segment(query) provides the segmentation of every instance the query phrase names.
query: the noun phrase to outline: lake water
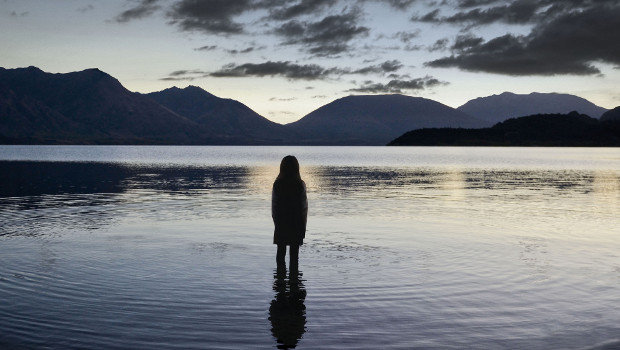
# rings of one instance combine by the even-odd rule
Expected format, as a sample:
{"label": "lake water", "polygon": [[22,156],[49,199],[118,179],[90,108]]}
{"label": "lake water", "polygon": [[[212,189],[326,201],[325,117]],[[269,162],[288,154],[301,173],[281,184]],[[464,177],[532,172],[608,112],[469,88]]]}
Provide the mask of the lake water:
{"label": "lake water", "polygon": [[[620,349],[620,148],[268,147],[0,146],[0,348],[211,349],[268,348],[333,349]],[[308,232],[300,253],[300,276],[277,274],[270,207],[271,188],[281,158],[289,153],[298,156],[308,188],[309,208]]]}

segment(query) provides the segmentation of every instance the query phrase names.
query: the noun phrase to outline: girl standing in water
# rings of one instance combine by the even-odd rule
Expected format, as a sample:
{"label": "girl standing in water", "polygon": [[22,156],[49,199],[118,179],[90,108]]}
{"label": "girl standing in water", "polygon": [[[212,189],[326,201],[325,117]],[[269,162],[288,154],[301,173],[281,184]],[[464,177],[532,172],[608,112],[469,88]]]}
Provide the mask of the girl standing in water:
{"label": "girl standing in water", "polygon": [[279,269],[285,267],[286,245],[290,246],[290,253],[289,267],[292,273],[298,271],[298,258],[299,246],[303,244],[303,240],[305,236],[308,206],[306,192],[306,186],[300,175],[298,159],[290,155],[283,158],[280,165],[280,172],[273,185],[272,198],[272,216],[275,226],[273,243],[277,245],[277,253],[276,260]]}

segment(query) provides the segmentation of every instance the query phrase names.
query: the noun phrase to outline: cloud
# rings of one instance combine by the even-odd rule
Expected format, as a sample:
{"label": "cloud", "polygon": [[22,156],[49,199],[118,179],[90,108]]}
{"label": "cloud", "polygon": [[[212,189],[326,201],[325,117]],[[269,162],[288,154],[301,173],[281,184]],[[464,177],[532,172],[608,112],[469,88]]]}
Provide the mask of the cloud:
{"label": "cloud", "polygon": [[435,9],[420,17],[416,16],[412,17],[412,21],[429,22],[440,22],[438,16],[440,12],[440,10],[439,9]]}
{"label": "cloud", "polygon": [[243,15],[263,10],[269,11],[268,20],[286,20],[308,14],[319,12],[322,8],[334,5],[339,0],[301,0],[291,5],[290,1],[282,0],[178,0],[173,4],[168,12],[170,23],[178,26],[183,31],[198,31],[213,34],[238,34],[245,33],[247,24],[238,18]]}
{"label": "cloud", "polygon": [[190,74],[206,74],[206,72],[199,70],[178,70],[171,73],[170,72],[170,76],[182,76]]}
{"label": "cloud", "polygon": [[440,85],[446,85],[447,83],[432,77],[427,76],[425,77],[407,80],[394,79],[385,84],[381,83],[377,83],[370,81],[365,81],[360,87],[347,90],[349,92],[378,93],[402,93],[403,91],[422,90]]}
{"label": "cloud", "polygon": [[555,75],[562,74],[585,75],[600,74],[600,70],[593,65],[597,62],[604,62],[616,65],[620,63],[620,40],[620,4],[593,6],[582,10],[565,12],[549,21],[536,24],[529,35],[518,35],[508,34],[485,41],[481,38],[470,36],[458,37],[452,47],[454,54],[425,63],[427,67],[457,67],[464,70],[512,75]]}
{"label": "cloud", "polygon": [[281,20],[289,20],[299,16],[315,13],[320,11],[324,8],[334,6],[337,2],[337,0],[302,0],[292,5],[272,9],[270,19]]}
{"label": "cloud", "polygon": [[387,4],[392,7],[399,10],[404,10],[408,8],[414,3],[419,0],[359,0],[358,2],[362,3],[367,2],[374,2],[382,4]]}
{"label": "cloud", "polygon": [[432,45],[428,47],[427,46],[427,50],[431,52],[435,51],[439,51],[444,50],[447,48],[449,41],[449,39],[445,38],[441,39],[439,39]]}
{"label": "cloud", "polygon": [[412,21],[426,22],[444,24],[464,25],[464,29],[470,29],[474,27],[498,23],[523,25],[521,24],[540,24],[569,13],[575,13],[586,9],[603,6],[612,6],[617,5],[617,0],[568,0],[564,1],[548,0],[461,0],[453,1],[443,0],[440,5],[449,5],[451,14],[447,16],[440,16],[441,10],[436,8],[421,16],[413,16]]}
{"label": "cloud", "polygon": [[320,56],[336,54],[347,50],[347,43],[356,35],[367,32],[368,28],[356,25],[359,14],[357,10],[352,10],[347,13],[327,16],[318,21],[308,20],[300,21],[296,19],[301,16],[320,13],[324,8],[332,7],[341,0],[301,0],[291,4],[292,1],[278,0],[180,0],[173,4],[168,12],[170,23],[175,25],[184,31],[197,31],[212,34],[225,34],[225,35],[254,33],[258,30],[255,25],[261,21],[253,23],[241,15],[252,14],[265,10],[270,14],[265,18],[273,24],[273,21],[284,21],[283,25],[278,25],[272,33],[284,38],[286,45],[300,44],[307,48],[310,53]]}
{"label": "cloud", "polygon": [[404,48],[403,46],[403,50],[408,51],[417,51],[422,49],[424,47],[420,45],[415,45],[407,44]]}
{"label": "cloud", "polygon": [[265,46],[256,47],[252,46],[251,46],[244,49],[239,49],[241,50],[235,49],[229,49],[225,51],[228,53],[234,55],[238,54],[242,54],[249,53],[254,51],[259,50],[266,48]]}
{"label": "cloud", "polygon": [[[278,0],[173,0],[165,3],[173,3],[167,6],[167,15],[170,20],[169,24],[177,25],[181,30],[190,31],[201,31],[209,33],[218,33],[222,34],[239,33],[243,32],[243,25],[235,21],[234,18],[243,13],[261,7],[260,4],[274,3]],[[161,0],[131,0],[131,2],[139,2],[137,5],[119,14],[115,19],[118,22],[127,22],[131,20],[147,17],[160,8],[158,4]]]}
{"label": "cloud", "polygon": [[286,61],[270,61],[262,63],[247,63],[239,65],[231,64],[226,65],[219,70],[208,74],[209,76],[216,77],[250,77],[281,76],[289,79],[302,80],[310,80],[323,79],[336,72],[336,69],[327,69],[315,64],[306,64],[302,65]]}
{"label": "cloud", "polygon": [[[326,68],[316,64],[299,64],[288,61],[270,61],[262,63],[228,64],[222,67],[220,70],[205,74],[212,77],[262,77],[269,76],[273,77],[277,76],[295,80],[317,80],[349,75],[385,74],[400,70],[404,66],[399,60],[389,60],[380,64],[367,66],[355,69],[334,67]],[[171,74],[171,76],[177,76],[181,74]],[[177,71],[184,73],[189,71]]]}
{"label": "cloud", "polygon": [[167,77],[159,79],[165,81],[192,81],[199,78],[205,77],[208,73],[204,71],[200,70],[179,70],[171,72]]}
{"label": "cloud", "polygon": [[240,33],[244,31],[243,25],[233,18],[251,9],[253,3],[249,0],[181,0],[173,5],[168,15],[172,19],[172,23],[178,25],[182,30],[189,31],[200,31],[208,33],[231,34]]}
{"label": "cloud", "polygon": [[454,43],[451,48],[452,50],[457,51],[463,51],[469,48],[478,46],[484,42],[484,39],[480,38],[481,37],[476,37],[470,34],[462,35],[457,36]]}
{"label": "cloud", "polygon": [[460,0],[458,1],[457,2],[457,6],[461,8],[465,8],[476,7],[483,5],[487,5],[499,2],[502,0]]}
{"label": "cloud", "polygon": [[406,44],[409,44],[412,40],[413,39],[419,37],[420,33],[420,30],[410,32],[406,31],[400,31],[394,34],[393,38],[397,38],[398,39],[402,42]]}
{"label": "cloud", "polygon": [[360,68],[354,70],[348,69],[340,69],[339,72],[341,75],[346,74],[360,74],[362,75],[374,73],[387,73],[396,71],[402,68],[403,64],[397,60],[389,60],[391,61],[386,61],[380,64],[368,66]]}
{"label": "cloud", "polygon": [[192,81],[198,78],[196,77],[165,77],[158,80],[165,81]]}
{"label": "cloud", "polygon": [[386,61],[380,65],[384,72],[393,72],[398,70],[402,68],[404,66],[403,65],[400,61],[396,60],[392,60],[390,61]]}
{"label": "cloud", "polygon": [[300,44],[304,45],[309,53],[319,56],[332,56],[347,51],[349,47],[348,43],[353,39],[359,36],[364,36],[368,34],[369,28],[358,25],[358,20],[360,16],[359,11],[355,10],[346,13],[327,16],[320,20],[315,22],[294,20],[283,23],[280,27],[275,30],[276,34],[285,38],[284,45]]}
{"label": "cloud", "polygon": [[406,9],[412,5],[416,0],[384,0],[380,2],[386,2],[393,7],[399,9]]}
{"label": "cloud", "polygon": [[386,76],[388,77],[386,78],[399,80],[411,79],[410,75],[408,74],[400,74],[392,73]]}
{"label": "cloud", "polygon": [[[464,70],[512,75],[601,74],[596,64],[603,61],[617,67],[620,63],[619,45],[620,3],[615,0],[386,0],[153,0],[131,0],[132,7],[118,15],[116,21],[123,22],[148,16],[163,7],[170,23],[185,31],[195,31],[210,35],[224,35],[243,34],[272,36],[263,42],[248,42],[244,36],[242,41],[223,46],[207,45],[194,49],[198,51],[218,51],[232,55],[249,53],[273,44],[275,38],[283,45],[292,45],[313,58],[322,57],[338,57],[345,53],[352,56],[384,57],[392,50],[427,50],[438,54],[424,64],[428,67],[454,67]],[[264,59],[263,63],[229,64],[214,72],[204,73],[214,77],[225,76],[277,76],[293,79],[311,80],[353,74],[363,75],[372,74],[386,76],[403,67],[399,61],[391,72],[389,65],[382,67],[377,64],[350,68],[330,68],[308,62],[295,64],[293,59]],[[371,29],[364,22],[372,14],[364,12],[364,6],[371,8],[370,4],[393,8],[393,12],[406,15],[406,9],[419,5],[428,8],[413,20],[462,27],[457,37],[428,42],[418,29],[411,28],[370,37],[364,41],[358,40],[369,36]],[[471,28],[501,23],[492,30],[507,28],[506,24],[519,25],[520,33],[526,28],[531,28],[530,34],[498,33],[493,37],[474,36]],[[199,74],[180,76],[170,76],[164,79],[196,79]],[[391,46],[374,44],[382,39],[387,39]]]}
{"label": "cloud", "polygon": [[[505,4],[488,8],[475,8],[470,10],[458,12],[449,16],[439,17],[439,10],[434,10],[416,20],[423,22],[446,23],[466,23],[470,26],[477,26],[484,25],[496,22],[502,22],[512,24],[517,24],[532,23],[536,18],[543,6],[540,1],[528,0],[516,0]],[[466,7],[474,6],[472,1]],[[478,0],[476,3],[481,4]]]}
{"label": "cloud", "polygon": [[136,19],[140,19],[149,16],[161,7],[157,4],[160,0],[140,0],[138,4],[128,10],[122,12],[114,19],[120,23],[124,23]]}
{"label": "cloud", "polygon": [[207,46],[203,46],[198,48],[193,49],[196,51],[212,51],[216,49],[217,49],[218,46],[216,45],[205,45]]}
{"label": "cloud", "polygon": [[279,101],[284,102],[296,100],[297,99],[293,97],[289,98],[283,98],[273,97],[268,100],[270,101]]}

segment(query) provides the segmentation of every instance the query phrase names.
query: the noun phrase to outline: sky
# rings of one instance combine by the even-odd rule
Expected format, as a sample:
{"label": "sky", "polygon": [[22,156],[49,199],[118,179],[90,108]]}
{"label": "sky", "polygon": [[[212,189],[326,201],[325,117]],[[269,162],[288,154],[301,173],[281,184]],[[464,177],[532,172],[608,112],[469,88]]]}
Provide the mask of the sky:
{"label": "sky", "polygon": [[115,77],[129,90],[145,93],[172,87],[198,86],[217,96],[239,100],[268,119],[281,123],[293,122],[322,105],[347,95],[398,93],[429,98],[455,108],[474,98],[503,93],[557,92],[577,95],[605,108],[613,108],[620,104],[620,0],[267,0],[0,0],[0,67],[9,68],[36,66],[48,72],[63,73],[96,67]]}

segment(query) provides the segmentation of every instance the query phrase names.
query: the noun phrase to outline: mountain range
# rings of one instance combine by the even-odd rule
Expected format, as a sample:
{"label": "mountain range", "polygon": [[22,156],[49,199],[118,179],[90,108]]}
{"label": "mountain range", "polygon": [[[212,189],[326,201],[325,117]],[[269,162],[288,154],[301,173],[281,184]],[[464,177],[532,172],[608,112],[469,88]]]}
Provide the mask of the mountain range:
{"label": "mountain range", "polygon": [[64,74],[50,74],[33,67],[22,69],[0,69],[0,136],[5,143],[70,143],[116,143],[120,144],[161,143],[198,143],[211,141],[207,135],[197,132],[192,122],[187,118],[176,114],[156,103],[146,96],[128,91],[115,79],[97,69],[89,69],[84,71]]}
{"label": "mountain range", "polygon": [[[407,131],[422,128],[439,128],[443,127],[478,128],[493,125],[493,120],[502,119],[506,104],[497,103],[493,108],[496,95],[471,101],[456,109],[429,99],[399,95],[360,95],[341,98],[319,108],[295,122],[284,125],[272,122],[238,101],[217,97],[194,85],[181,89],[175,87],[152,93],[142,94],[129,91],[115,78],[97,69],[61,74],[46,73],[35,67],[12,69],[0,68],[0,143],[7,144],[214,144],[273,145],[284,144],[329,145],[382,145]],[[570,106],[582,113],[602,113],[606,110],[576,96],[555,94],[541,94],[519,95],[505,93],[498,96],[533,96],[529,107],[543,110],[550,105],[544,96],[557,100],[573,101]]]}

